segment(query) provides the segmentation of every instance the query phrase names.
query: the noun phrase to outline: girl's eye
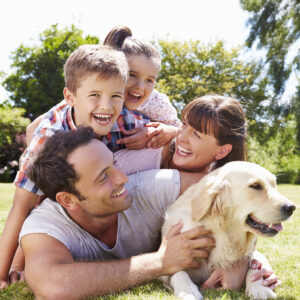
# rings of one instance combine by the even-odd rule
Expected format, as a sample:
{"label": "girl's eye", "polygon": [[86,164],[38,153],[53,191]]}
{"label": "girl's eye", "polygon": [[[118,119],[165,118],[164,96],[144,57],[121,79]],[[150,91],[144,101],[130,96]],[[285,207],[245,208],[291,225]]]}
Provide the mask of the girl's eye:
{"label": "girl's eye", "polygon": [[147,79],[147,81],[146,79],[147,83],[154,84],[154,80],[152,79]]}
{"label": "girl's eye", "polygon": [[186,123],[183,119],[182,121],[182,127],[185,127],[186,125]]}
{"label": "girl's eye", "polygon": [[99,97],[99,94],[91,94],[90,97]]}
{"label": "girl's eye", "polygon": [[137,76],[135,74],[130,72],[129,75],[131,77],[135,78]]}
{"label": "girl's eye", "polygon": [[199,133],[195,131],[194,130],[194,134],[197,138],[201,139],[201,137]]}

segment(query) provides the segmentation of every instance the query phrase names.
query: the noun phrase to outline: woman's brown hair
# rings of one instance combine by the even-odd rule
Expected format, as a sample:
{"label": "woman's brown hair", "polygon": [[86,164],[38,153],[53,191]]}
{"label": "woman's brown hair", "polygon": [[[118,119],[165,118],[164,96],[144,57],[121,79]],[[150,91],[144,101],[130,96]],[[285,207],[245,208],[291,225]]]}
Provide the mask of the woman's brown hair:
{"label": "woman's brown hair", "polygon": [[196,130],[202,133],[212,135],[217,139],[218,145],[231,144],[232,148],[231,152],[225,157],[222,159],[217,161],[216,167],[219,167],[230,161],[242,161],[246,160],[246,148],[245,141],[247,133],[246,130],[246,123],[244,111],[240,103],[234,98],[217,95],[206,95],[192,101],[185,106],[182,112],[182,119],[186,121],[191,126]]}

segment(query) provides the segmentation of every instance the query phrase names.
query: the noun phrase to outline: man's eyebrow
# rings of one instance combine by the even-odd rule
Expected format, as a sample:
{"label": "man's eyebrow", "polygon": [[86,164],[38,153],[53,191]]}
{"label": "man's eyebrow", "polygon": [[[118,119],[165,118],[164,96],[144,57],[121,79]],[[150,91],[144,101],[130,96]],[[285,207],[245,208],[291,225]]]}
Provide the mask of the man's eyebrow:
{"label": "man's eyebrow", "polygon": [[106,172],[107,169],[108,171],[109,167],[109,166],[105,168],[101,171],[100,171],[99,175],[98,173],[94,180],[94,183],[98,182],[100,177]]}

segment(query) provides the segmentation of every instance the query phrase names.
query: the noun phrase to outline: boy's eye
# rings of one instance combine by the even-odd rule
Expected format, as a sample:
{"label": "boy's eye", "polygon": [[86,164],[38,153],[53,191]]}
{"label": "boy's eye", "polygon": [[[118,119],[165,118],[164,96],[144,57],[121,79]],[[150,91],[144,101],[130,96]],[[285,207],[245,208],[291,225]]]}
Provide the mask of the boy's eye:
{"label": "boy's eye", "polygon": [[124,97],[118,94],[116,94],[111,97],[121,99]]}
{"label": "boy's eye", "polygon": [[90,94],[90,97],[99,97],[99,94],[93,93],[95,94]]}

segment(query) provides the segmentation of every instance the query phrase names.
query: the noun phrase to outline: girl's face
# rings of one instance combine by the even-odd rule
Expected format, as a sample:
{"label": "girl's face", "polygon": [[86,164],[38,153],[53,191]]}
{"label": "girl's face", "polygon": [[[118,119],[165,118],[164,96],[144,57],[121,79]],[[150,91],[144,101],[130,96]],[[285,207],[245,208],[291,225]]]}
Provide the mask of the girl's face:
{"label": "girl's face", "polygon": [[220,155],[224,151],[223,146],[219,146],[217,139],[213,135],[209,135],[199,132],[189,125],[184,118],[182,122],[181,132],[178,136],[175,143],[175,152],[173,156],[173,164],[179,169],[188,171],[201,172],[213,162],[218,159]]}
{"label": "girl's face", "polygon": [[154,62],[152,58],[149,58],[143,55],[132,55],[127,57],[129,68],[129,77],[126,89],[125,91],[124,104],[129,110],[134,110],[148,99],[153,90],[159,70],[158,65]]}

